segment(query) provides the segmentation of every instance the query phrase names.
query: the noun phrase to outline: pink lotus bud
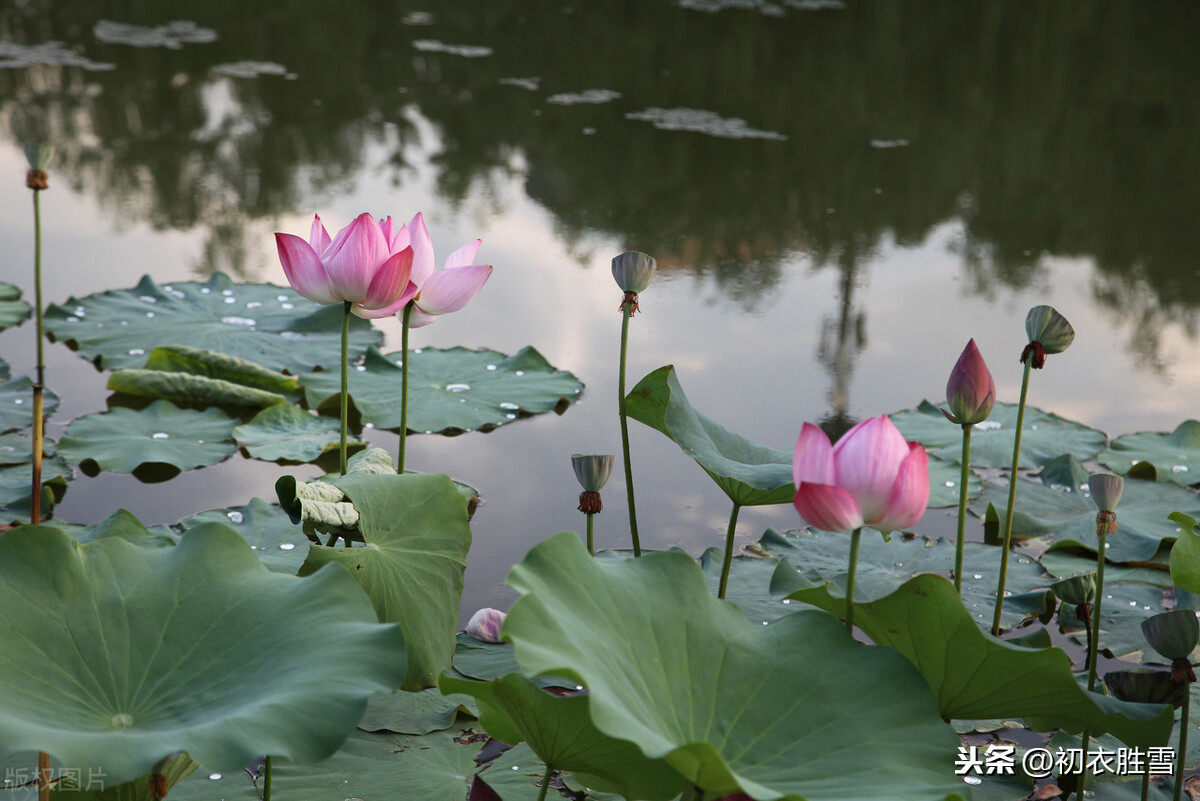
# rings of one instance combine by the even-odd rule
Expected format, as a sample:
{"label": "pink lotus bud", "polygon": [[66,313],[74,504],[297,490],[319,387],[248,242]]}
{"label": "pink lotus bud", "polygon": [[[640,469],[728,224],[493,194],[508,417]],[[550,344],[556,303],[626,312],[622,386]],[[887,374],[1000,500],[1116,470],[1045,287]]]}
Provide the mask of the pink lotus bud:
{"label": "pink lotus bud", "polygon": [[964,349],[950,375],[946,389],[949,411],[941,410],[950,421],[963,425],[974,425],[987,419],[995,403],[996,393],[994,381],[980,352],[972,338]]}
{"label": "pink lotus bud", "polygon": [[478,640],[489,643],[501,643],[500,632],[507,614],[492,608],[484,608],[477,611],[471,618],[466,627],[466,633]]}

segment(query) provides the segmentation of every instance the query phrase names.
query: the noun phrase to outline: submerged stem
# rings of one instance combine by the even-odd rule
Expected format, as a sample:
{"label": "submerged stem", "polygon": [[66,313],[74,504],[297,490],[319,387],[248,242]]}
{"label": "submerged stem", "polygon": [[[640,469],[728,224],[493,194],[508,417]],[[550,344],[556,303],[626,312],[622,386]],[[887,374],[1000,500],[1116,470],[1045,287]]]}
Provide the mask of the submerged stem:
{"label": "submerged stem", "polygon": [[845,620],[848,632],[852,635],[853,629],[854,601],[854,595],[856,568],[859,546],[859,542],[862,531],[861,527],[853,530],[851,537],[851,543],[849,561],[849,566],[846,585],[846,611]]}
{"label": "submerged stem", "polygon": [[739,504],[735,502],[732,507],[725,542],[725,548],[717,598],[721,599],[725,598],[732,557],[733,545],[736,525],[740,508]]}
{"label": "submerged stem", "polygon": [[1017,483],[1022,431],[1031,368],[1033,359],[1025,360],[1014,439],[1014,447],[1010,478],[1008,501],[1002,535],[1002,548],[1000,572],[991,631],[994,636],[999,636],[1008,561],[1010,551],[1012,523],[1014,514],[1016,487]]}
{"label": "submerged stem", "polygon": [[348,345],[350,316],[353,303],[349,301],[343,301],[343,317],[341,333],[341,394],[340,413],[341,419],[339,449],[340,474],[345,475],[347,471],[347,440],[348,418]]}
{"label": "submerged stem", "polygon": [[632,471],[629,444],[626,408],[625,390],[628,334],[628,328],[631,311],[631,305],[627,303],[623,305],[623,316],[620,353],[618,398],[623,452],[623,459],[626,483],[628,509],[634,557],[640,557],[641,549],[637,526]]}
{"label": "submerged stem", "polygon": [[963,434],[962,439],[960,490],[958,513],[954,582],[956,591],[961,596],[966,514],[968,495],[970,444],[972,425],[964,423],[962,427]]}
{"label": "submerged stem", "polygon": [[409,357],[408,349],[409,341],[410,319],[414,304],[411,300],[404,308],[402,316],[402,365],[401,418],[399,434],[399,441],[397,467],[398,474],[403,474],[405,470],[405,457],[408,409]]}

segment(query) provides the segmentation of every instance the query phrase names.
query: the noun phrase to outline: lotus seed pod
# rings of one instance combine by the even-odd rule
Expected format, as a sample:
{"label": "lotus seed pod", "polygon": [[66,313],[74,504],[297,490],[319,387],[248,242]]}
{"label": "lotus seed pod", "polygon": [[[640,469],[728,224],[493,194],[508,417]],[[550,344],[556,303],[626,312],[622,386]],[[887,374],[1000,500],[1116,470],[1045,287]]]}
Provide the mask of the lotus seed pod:
{"label": "lotus seed pod", "polygon": [[1088,484],[1093,500],[1101,511],[1113,512],[1120,499],[1123,489],[1123,478],[1112,474],[1097,474],[1089,477]]}
{"label": "lotus seed pod", "polygon": [[1195,611],[1188,609],[1177,609],[1155,615],[1143,621],[1141,625],[1144,636],[1155,651],[1168,660],[1188,659],[1200,639],[1200,621],[1197,620]]}
{"label": "lotus seed pod", "polygon": [[1051,584],[1050,589],[1063,603],[1077,606],[1090,603],[1094,600],[1096,592],[1096,585],[1095,581],[1096,573],[1093,571],[1062,579]]}
{"label": "lotus seed pod", "polygon": [[610,477],[615,456],[611,455],[588,455],[574,454],[571,458],[574,471],[578,481],[585,491],[598,492],[604,487]]}
{"label": "lotus seed pod", "polygon": [[24,145],[24,150],[30,169],[43,171],[47,170],[52,160],[54,152],[54,147],[49,145]]}
{"label": "lotus seed pod", "polygon": [[628,292],[640,293],[646,289],[653,278],[656,271],[656,260],[643,252],[635,251],[628,251],[612,259],[612,274],[618,285],[623,291]]}
{"label": "lotus seed pod", "polygon": [[471,618],[466,627],[466,633],[472,637],[483,642],[492,643],[501,643],[500,633],[507,613],[491,608],[484,608],[477,611]]}
{"label": "lotus seed pod", "polygon": [[1074,339],[1074,330],[1070,323],[1051,306],[1040,305],[1032,308],[1027,315],[1025,326],[1028,338],[1031,343],[1040,343],[1046,355],[1066,351]]}

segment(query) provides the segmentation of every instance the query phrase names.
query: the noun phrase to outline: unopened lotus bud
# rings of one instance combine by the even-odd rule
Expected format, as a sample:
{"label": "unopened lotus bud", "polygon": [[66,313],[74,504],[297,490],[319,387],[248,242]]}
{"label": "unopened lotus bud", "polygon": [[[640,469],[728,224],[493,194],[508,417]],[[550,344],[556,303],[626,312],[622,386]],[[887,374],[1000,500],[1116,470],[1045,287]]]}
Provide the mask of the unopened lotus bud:
{"label": "unopened lotus bud", "polygon": [[585,491],[598,492],[605,486],[611,474],[614,460],[614,455],[588,455],[574,454],[571,458],[574,471],[578,481]]}
{"label": "unopened lotus bud", "polygon": [[1123,477],[1111,474],[1097,474],[1089,477],[1088,484],[1092,499],[1100,511],[1113,512],[1121,497],[1123,490]]}
{"label": "unopened lotus bud", "polygon": [[1075,335],[1072,325],[1052,307],[1042,305],[1033,307],[1027,314],[1025,325],[1029,343],[1025,348],[1020,359],[1023,364],[1032,355],[1032,368],[1039,369],[1044,366],[1045,355],[1059,353],[1065,351],[1073,341]]}
{"label": "unopened lotus bud", "polygon": [[946,388],[949,411],[943,410],[943,414],[953,422],[964,425],[972,425],[986,420],[993,408],[996,397],[996,390],[993,378],[972,338],[961,354],[950,375]]}
{"label": "unopened lotus bud", "polygon": [[637,251],[628,251],[612,259],[612,274],[618,285],[625,292],[639,293],[645,290],[653,278],[656,271],[656,260],[647,254]]}
{"label": "unopened lotus bud", "polygon": [[466,633],[476,639],[488,643],[501,643],[500,631],[506,617],[506,613],[490,608],[484,608],[477,611],[471,618],[466,627]]}
{"label": "unopened lotus bud", "polygon": [[1058,580],[1050,585],[1050,589],[1063,603],[1078,606],[1091,603],[1094,599],[1096,593],[1095,572],[1088,572]]}
{"label": "unopened lotus bud", "polygon": [[1197,620],[1195,611],[1188,609],[1177,609],[1155,615],[1143,621],[1141,625],[1144,636],[1153,649],[1168,660],[1188,659],[1200,639],[1200,621]]}

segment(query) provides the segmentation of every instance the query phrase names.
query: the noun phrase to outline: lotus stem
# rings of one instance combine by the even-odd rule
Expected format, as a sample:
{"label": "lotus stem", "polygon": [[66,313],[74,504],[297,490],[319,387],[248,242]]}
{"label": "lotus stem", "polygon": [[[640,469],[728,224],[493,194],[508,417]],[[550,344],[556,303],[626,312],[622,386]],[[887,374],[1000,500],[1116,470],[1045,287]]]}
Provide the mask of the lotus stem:
{"label": "lotus stem", "polygon": [[1143,772],[1141,787],[1141,792],[1140,801],[1148,801],[1149,797],[1150,777],[1149,771]]}
{"label": "lotus stem", "polygon": [[344,310],[341,333],[341,383],[340,416],[341,420],[339,449],[340,474],[345,475],[347,471],[347,440],[348,418],[348,373],[349,369],[348,360],[348,346],[350,315],[353,304],[349,301],[343,301],[343,310]]}
{"label": "lotus stem", "polygon": [[45,752],[38,751],[38,795],[39,801],[48,801],[49,797],[50,781],[50,776],[49,755]]}
{"label": "lotus stem", "polygon": [[262,801],[271,801],[273,763],[273,758],[269,754],[265,759],[265,763],[263,769],[263,775],[264,779]]}
{"label": "lotus stem", "polygon": [[544,777],[540,789],[538,797],[538,801],[545,801],[551,778],[554,769],[547,763]]}
{"label": "lotus stem", "polygon": [[43,321],[43,308],[41,278],[41,262],[42,242],[40,216],[40,190],[33,190],[33,199],[35,235],[35,263],[34,267],[35,289],[35,311],[37,344],[37,381],[39,385],[44,384]]}
{"label": "lotus stem", "polygon": [[618,396],[623,452],[623,460],[625,475],[630,526],[634,556],[640,558],[641,552],[636,517],[633,480],[629,445],[626,406],[625,387],[628,337],[628,328],[633,304],[625,303],[623,307],[623,317],[621,337]]}
{"label": "lotus stem", "polygon": [[1007,508],[1002,533],[1002,549],[1000,570],[991,633],[998,637],[1000,633],[1008,559],[1010,551],[1012,524],[1014,514],[1016,487],[1017,483],[1022,431],[1030,375],[1033,359],[1025,360],[1014,439],[1014,447]]}
{"label": "lotus stem", "polygon": [[967,509],[970,453],[971,424],[963,423],[962,428],[963,433],[962,440],[960,494],[958,512],[954,581],[956,591],[961,598],[966,514]]}
{"label": "lotus stem", "polygon": [[1173,800],[1180,801],[1185,779],[1184,773],[1185,771],[1187,740],[1187,733],[1189,722],[1190,692],[1190,681],[1185,681],[1185,686],[1183,702],[1181,709],[1179,741],[1177,752],[1177,761]]}
{"label": "lotus stem", "polygon": [[730,517],[725,540],[725,548],[717,598],[725,599],[731,564],[735,530],[740,509],[740,505],[735,502],[732,506]]}
{"label": "lotus stem", "polygon": [[404,308],[402,316],[402,357],[401,420],[400,424],[397,469],[397,474],[403,474],[405,470],[406,437],[407,433],[409,369],[409,336],[411,315],[414,303],[410,301]]}
{"label": "lotus stem", "polygon": [[1094,690],[1097,679],[1097,656],[1102,607],[1105,560],[1106,538],[1108,527],[1107,523],[1101,523],[1098,515],[1097,527],[1098,545],[1096,587],[1095,601],[1093,605],[1088,659],[1089,670],[1088,687],[1089,691]]}
{"label": "lotus stem", "polygon": [[594,551],[593,522],[594,514],[590,513],[586,513],[586,542],[589,555],[594,557],[595,553]]}
{"label": "lotus stem", "polygon": [[846,611],[845,620],[848,633],[853,634],[854,597],[856,566],[858,554],[860,537],[862,532],[862,527],[853,530],[851,537],[851,543],[849,561],[849,566],[846,585]]}
{"label": "lotus stem", "polygon": [[44,389],[40,381],[33,386],[33,412],[32,475],[31,502],[30,522],[35,525],[40,523],[42,519],[41,510],[41,480],[43,461],[44,423],[43,415],[44,403]]}

